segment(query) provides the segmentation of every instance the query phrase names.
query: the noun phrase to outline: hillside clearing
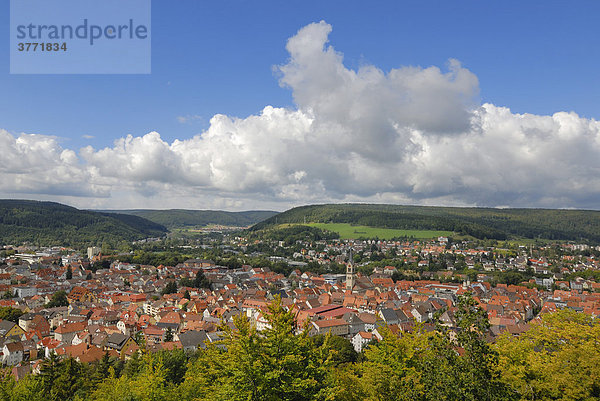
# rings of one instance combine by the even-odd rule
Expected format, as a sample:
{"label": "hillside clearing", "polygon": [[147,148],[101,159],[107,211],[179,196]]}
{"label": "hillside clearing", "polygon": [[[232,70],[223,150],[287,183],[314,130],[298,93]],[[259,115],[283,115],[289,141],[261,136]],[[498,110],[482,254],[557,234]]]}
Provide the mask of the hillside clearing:
{"label": "hillside clearing", "polygon": [[379,228],[360,225],[353,225],[346,223],[307,223],[306,225],[338,233],[341,239],[357,239],[361,238],[370,239],[376,238],[389,240],[387,239],[406,237],[412,237],[418,239],[427,239],[436,238],[442,236],[448,237],[453,235],[453,232],[449,231],[421,230],[411,230],[395,229]]}

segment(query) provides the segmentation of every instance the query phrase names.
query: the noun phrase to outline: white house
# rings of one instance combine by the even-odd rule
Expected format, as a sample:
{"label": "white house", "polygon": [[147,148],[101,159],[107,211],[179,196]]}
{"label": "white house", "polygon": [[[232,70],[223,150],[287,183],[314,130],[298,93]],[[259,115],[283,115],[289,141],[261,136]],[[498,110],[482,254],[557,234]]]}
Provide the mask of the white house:
{"label": "white house", "polygon": [[12,366],[16,365],[21,362],[22,362],[23,358],[23,353],[24,349],[21,342],[16,342],[10,343],[5,344],[2,350],[3,352],[2,361],[4,365],[8,365]]}
{"label": "white house", "polygon": [[356,352],[360,353],[368,343],[374,340],[381,340],[382,338],[377,331],[371,332],[360,331],[356,335],[352,337],[351,342]]}
{"label": "white house", "polygon": [[38,290],[34,287],[13,287],[13,295],[15,295],[20,298],[28,298],[36,295]]}

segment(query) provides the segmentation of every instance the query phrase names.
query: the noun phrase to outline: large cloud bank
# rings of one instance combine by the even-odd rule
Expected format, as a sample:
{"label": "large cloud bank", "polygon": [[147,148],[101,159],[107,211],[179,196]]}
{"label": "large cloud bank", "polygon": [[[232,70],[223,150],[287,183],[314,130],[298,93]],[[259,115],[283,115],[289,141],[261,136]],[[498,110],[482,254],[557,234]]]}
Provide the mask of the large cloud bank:
{"label": "large cloud bank", "polygon": [[287,63],[276,68],[280,84],[293,92],[296,109],[265,107],[260,114],[241,119],[224,115],[214,115],[206,132],[192,138],[166,143],[155,131],[141,137],[128,136],[117,140],[112,147],[103,149],[86,148],[76,151],[61,148],[55,138],[41,135],[14,135],[0,130],[0,192],[6,194],[29,194],[79,197],[81,205],[128,207],[222,207],[228,208],[271,207],[330,201],[364,201],[456,205],[566,207],[598,208],[600,199],[600,123],[565,111],[548,116],[514,114],[507,108],[477,103],[479,88],[477,77],[454,60],[449,61],[447,69],[404,67],[385,72],[370,64],[353,71],[343,66],[343,55],[327,44],[331,25],[321,22],[303,28],[286,43],[290,57]]}

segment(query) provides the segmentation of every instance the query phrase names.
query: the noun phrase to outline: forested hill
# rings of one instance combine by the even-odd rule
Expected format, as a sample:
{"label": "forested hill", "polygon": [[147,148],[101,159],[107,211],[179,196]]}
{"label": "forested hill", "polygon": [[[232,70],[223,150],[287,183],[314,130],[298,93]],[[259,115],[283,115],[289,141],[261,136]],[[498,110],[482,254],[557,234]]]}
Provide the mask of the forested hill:
{"label": "forested hill", "polygon": [[516,238],[540,238],[554,240],[562,240],[585,241],[593,243],[600,243],[600,211],[574,210],[467,208],[388,205],[376,204],[326,204],[297,207],[272,217],[252,227],[253,230],[268,228],[277,224],[288,223],[345,223],[375,227],[403,229],[436,230],[452,231],[482,239],[486,238],[502,240]]}
{"label": "forested hill", "polygon": [[0,244],[20,244],[26,242],[42,245],[60,245],[78,247],[85,247],[93,245],[100,245],[104,242],[115,244],[121,241],[129,241],[151,237],[159,237],[164,235],[168,230],[161,225],[140,217],[113,213],[97,212],[81,210],[58,203],[23,200],[0,200]]}
{"label": "forested hill", "polygon": [[274,211],[249,211],[235,212],[204,210],[186,210],[182,209],[160,210],[116,210],[111,212],[133,215],[141,217],[162,225],[170,229],[176,228],[195,227],[205,226],[214,224],[218,225],[242,227],[250,226],[266,219],[278,213]]}

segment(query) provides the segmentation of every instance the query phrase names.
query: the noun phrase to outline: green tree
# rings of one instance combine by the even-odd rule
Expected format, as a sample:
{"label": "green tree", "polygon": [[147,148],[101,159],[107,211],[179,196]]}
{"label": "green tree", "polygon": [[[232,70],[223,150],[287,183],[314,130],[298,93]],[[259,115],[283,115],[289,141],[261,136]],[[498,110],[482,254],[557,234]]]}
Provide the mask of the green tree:
{"label": "green tree", "polygon": [[375,400],[497,400],[510,399],[511,394],[500,379],[500,373],[497,368],[497,353],[485,342],[485,335],[489,326],[485,312],[479,307],[474,299],[469,295],[459,297],[457,314],[458,334],[439,325],[435,332],[426,332],[419,326],[411,333],[404,333],[400,339],[386,328],[382,330],[383,339],[377,343],[370,345],[364,353],[365,360],[360,367],[359,381],[361,390],[365,395],[362,399]]}
{"label": "green tree", "polygon": [[[442,382],[446,383],[445,389],[441,389],[442,385],[434,388],[441,388],[431,399],[436,399],[491,400],[499,400],[510,398],[508,389],[500,379],[500,373],[497,368],[498,360],[498,353],[491,348],[485,337],[489,329],[487,314],[472,297],[470,293],[459,296],[456,315],[458,330],[455,341],[450,331],[446,331],[441,339],[433,343],[437,353],[436,357],[442,356],[444,363],[449,369],[441,379],[437,373],[430,376],[429,385]],[[455,347],[465,350],[460,357]],[[443,331],[443,326],[438,326],[439,330]],[[433,364],[437,363],[434,359]]]}
{"label": "green tree", "polygon": [[66,292],[63,290],[61,290],[54,293],[51,299],[46,305],[46,307],[50,308],[54,307],[67,306],[69,305]]}
{"label": "green tree", "polygon": [[324,395],[328,368],[327,353],[316,347],[308,337],[308,333],[297,326],[295,313],[284,308],[278,296],[268,307],[268,312],[264,315],[271,327],[259,333],[243,315],[234,318],[236,331],[224,326],[226,337],[223,344],[227,350],[221,351],[212,347],[205,351],[201,351],[198,359],[190,368],[182,388],[189,396],[219,400],[312,400]]}
{"label": "green tree", "polygon": [[96,383],[100,383],[101,382],[110,376],[110,370],[113,364],[110,356],[108,351],[106,351],[101,359],[96,366],[93,376],[92,380]]}
{"label": "green tree", "polygon": [[171,351],[162,351],[154,355],[154,357],[160,360],[165,370],[165,379],[168,383],[178,385],[183,381],[188,367],[188,357],[182,349],[175,349]]}
{"label": "green tree", "polygon": [[239,317],[235,321],[238,331],[229,335],[232,340],[227,346],[232,350],[229,361],[234,385],[233,393],[242,393],[246,399],[275,400],[298,400],[313,399],[324,388],[323,384],[326,374],[326,365],[323,353],[318,352],[308,337],[308,330],[299,330],[294,313],[284,308],[278,296],[268,307],[268,312],[265,317],[270,327],[258,334],[245,318]]}
{"label": "green tree", "polygon": [[182,287],[194,287],[195,285],[195,281],[188,277],[184,277],[180,279],[179,284]]}
{"label": "green tree", "polygon": [[[130,378],[137,376],[142,370],[144,361],[140,352],[135,352],[131,358],[126,362],[123,371],[123,375],[124,375]],[[145,345],[145,341],[142,337],[142,341],[138,339],[138,344],[142,349],[141,345]]]}
{"label": "green tree", "polygon": [[74,359],[69,357],[58,364],[58,373],[51,386],[50,387],[49,395],[51,400],[67,400],[72,399],[77,394],[81,396],[85,395],[90,384],[86,377],[85,367]]}
{"label": "green tree", "polygon": [[356,362],[358,358],[358,355],[350,341],[340,336],[324,335],[318,335],[311,338],[316,347],[321,347],[326,352],[330,354],[329,359],[333,366],[339,366],[340,364]]}
{"label": "green tree", "polygon": [[94,390],[89,399],[101,401],[134,400],[154,401],[173,400],[178,399],[165,379],[166,371],[159,358],[152,358],[149,354],[145,354],[142,358],[142,369],[133,376],[123,375],[118,378],[111,367],[109,377],[102,382]]}
{"label": "green tree", "polygon": [[196,275],[194,282],[194,287],[199,288],[210,288],[210,282],[205,276],[203,271],[199,270]]}
{"label": "green tree", "polygon": [[170,294],[175,293],[177,292],[178,286],[177,288],[177,283],[174,281],[169,281],[166,285],[161,292],[162,295]]}
{"label": "green tree", "polygon": [[0,319],[3,320],[8,320],[13,322],[18,323],[19,318],[24,312],[19,309],[14,308],[10,307],[0,307]]}
{"label": "green tree", "polygon": [[15,380],[8,369],[2,369],[0,372],[0,399],[5,400],[11,400],[16,384]]}
{"label": "green tree", "polygon": [[40,391],[47,397],[45,398],[53,401],[74,399],[75,395],[84,396],[89,388],[89,383],[86,377],[86,370],[84,366],[72,358],[68,358],[64,360],[60,360],[56,354],[52,353],[49,359],[43,362],[40,369],[40,374],[34,379],[39,381],[40,387]]}
{"label": "green tree", "polygon": [[557,313],[545,314],[540,321],[534,322],[529,330],[516,338],[506,334],[497,341],[495,348],[499,354],[499,367],[504,382],[523,400],[539,399],[550,400],[587,400],[600,399],[600,348],[598,344],[600,337],[600,323],[589,316],[565,308]]}
{"label": "green tree", "polygon": [[95,401],[113,401],[136,400],[132,386],[132,380],[127,376],[116,377],[114,369],[110,368],[108,377],[96,386],[88,399]]}
{"label": "green tree", "polygon": [[67,268],[66,275],[66,279],[69,280],[71,280],[73,276],[72,272],[72,268],[70,266],[68,267]]}
{"label": "green tree", "polygon": [[167,342],[172,342],[173,340],[173,333],[171,328],[169,327],[166,332],[164,341]]}
{"label": "green tree", "polygon": [[0,400],[23,401],[46,401],[49,399],[42,389],[40,382],[37,376],[29,375],[16,382],[11,374],[9,369],[4,369],[0,374]]}
{"label": "green tree", "polygon": [[196,360],[190,364],[188,369],[185,375],[183,383],[179,386],[179,392],[181,399],[198,400],[227,400],[226,393],[226,387],[231,387],[231,375],[229,371],[229,365],[227,362],[228,352],[211,345],[207,349],[198,351],[198,356]]}
{"label": "green tree", "polygon": [[57,378],[59,374],[59,368],[60,360],[56,353],[51,352],[50,357],[42,363],[38,377],[45,391],[49,392],[52,386],[52,384]]}
{"label": "green tree", "polygon": [[[364,352],[365,361],[360,365],[357,372],[347,371],[345,375],[334,384],[334,393],[345,392],[345,398],[351,400],[379,400],[383,401],[402,400],[423,400],[425,388],[421,379],[421,358],[428,349],[428,343],[430,336],[418,326],[412,333],[407,333],[400,338],[395,335],[387,328],[382,328],[382,340],[371,344]],[[353,398],[351,394],[344,391],[339,386],[348,382],[353,383],[356,387],[358,382],[357,397]]]}

